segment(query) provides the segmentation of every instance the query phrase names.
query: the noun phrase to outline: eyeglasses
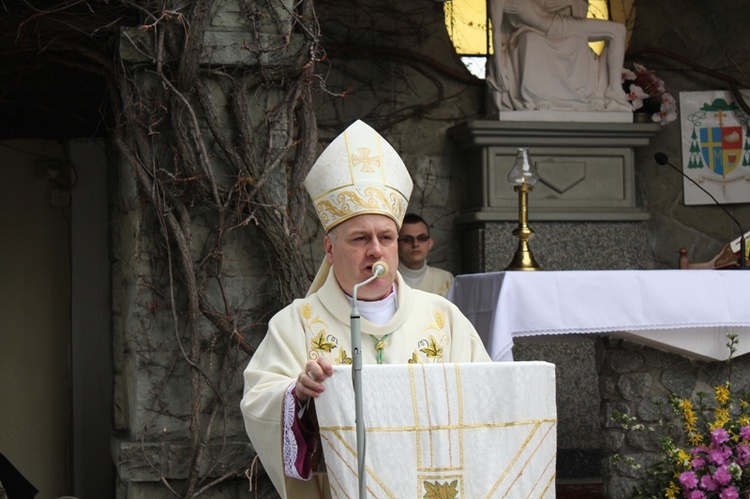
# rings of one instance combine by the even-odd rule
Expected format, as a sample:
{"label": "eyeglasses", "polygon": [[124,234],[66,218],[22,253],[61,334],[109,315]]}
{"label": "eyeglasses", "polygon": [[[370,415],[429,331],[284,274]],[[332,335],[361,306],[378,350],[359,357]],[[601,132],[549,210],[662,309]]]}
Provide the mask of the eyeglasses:
{"label": "eyeglasses", "polygon": [[421,234],[415,237],[413,236],[402,236],[398,238],[399,242],[407,244],[413,244],[416,239],[419,243],[423,243],[429,240],[430,236],[425,234]]}

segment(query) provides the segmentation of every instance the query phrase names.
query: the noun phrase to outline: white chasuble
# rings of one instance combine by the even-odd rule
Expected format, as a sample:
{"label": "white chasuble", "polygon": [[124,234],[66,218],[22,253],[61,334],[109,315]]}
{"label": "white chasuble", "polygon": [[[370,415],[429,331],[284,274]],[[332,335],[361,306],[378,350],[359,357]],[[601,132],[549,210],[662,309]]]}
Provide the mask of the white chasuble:
{"label": "white chasuble", "polygon": [[[296,300],[276,314],[269,322],[268,332],[244,371],[244,392],[241,407],[248,436],[279,493],[283,498],[306,499],[319,496],[323,475],[315,474],[312,481],[302,481],[284,476],[283,414],[285,394],[309,360],[324,356],[334,365],[346,365],[352,362],[350,319],[351,307],[331,270],[320,290],[303,299]],[[382,364],[487,362],[491,360],[473,326],[460,312],[456,306],[440,296],[410,289],[397,274],[396,280],[398,305],[395,315],[385,324],[375,324],[363,318],[361,322],[363,364]],[[324,386],[329,391],[327,379]]]}
{"label": "white chasuble", "polygon": [[[484,363],[364,365],[362,370],[363,412],[366,431],[365,457],[367,497],[378,498],[555,498],[556,439],[557,419],[556,414],[554,365],[544,362]],[[316,401],[317,415],[332,498],[358,497],[359,491],[354,394],[350,366],[335,366],[334,376],[326,381],[326,389]]]}

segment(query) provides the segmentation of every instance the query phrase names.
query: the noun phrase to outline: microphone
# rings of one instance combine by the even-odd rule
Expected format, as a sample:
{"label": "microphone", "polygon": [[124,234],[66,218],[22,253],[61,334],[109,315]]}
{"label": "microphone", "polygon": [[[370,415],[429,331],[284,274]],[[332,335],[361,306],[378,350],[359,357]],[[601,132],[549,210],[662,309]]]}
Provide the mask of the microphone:
{"label": "microphone", "polygon": [[740,223],[713,195],[680,169],[670,163],[667,154],[658,151],[654,156],[655,162],[660,165],[667,165],[679,173],[680,175],[689,180],[697,187],[711,198],[717,206],[718,206],[732,219],[739,229],[740,233],[740,250],[739,265],[741,269],[747,269],[746,260],[746,250],[745,233]]}
{"label": "microphone", "polygon": [[373,270],[373,274],[378,277],[381,277],[388,274],[389,270],[389,267],[387,263],[383,261],[378,261],[373,264],[372,268]]}
{"label": "microphone", "polygon": [[355,421],[359,499],[367,497],[366,477],[367,473],[365,460],[366,448],[366,430],[364,421],[362,377],[363,362],[362,358],[360,313],[357,308],[357,295],[359,287],[363,286],[389,273],[389,265],[383,261],[376,261],[372,266],[373,275],[364,281],[353,286],[353,292],[352,309],[350,315],[350,330],[352,354],[352,379],[355,403]]}
{"label": "microphone", "polygon": [[373,275],[364,281],[353,286],[353,294],[352,309],[350,315],[350,326],[352,357],[352,378],[355,402],[355,415],[359,498],[367,497],[366,479],[367,473],[365,461],[366,445],[366,429],[364,424],[362,382],[362,359],[360,314],[357,308],[357,295],[359,287],[364,286],[389,273],[389,265],[383,261],[376,261],[372,266]]}

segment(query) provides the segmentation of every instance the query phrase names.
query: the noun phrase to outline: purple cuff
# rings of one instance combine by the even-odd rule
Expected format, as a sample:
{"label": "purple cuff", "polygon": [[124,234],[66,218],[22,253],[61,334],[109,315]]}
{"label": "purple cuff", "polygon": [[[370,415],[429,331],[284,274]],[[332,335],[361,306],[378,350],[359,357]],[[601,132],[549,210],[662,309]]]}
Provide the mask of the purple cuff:
{"label": "purple cuff", "polygon": [[287,477],[305,480],[309,480],[312,475],[312,464],[311,458],[317,447],[316,432],[309,416],[310,411],[305,408],[300,410],[295,390],[296,382],[290,386],[285,395],[284,402],[283,454],[285,473]]}

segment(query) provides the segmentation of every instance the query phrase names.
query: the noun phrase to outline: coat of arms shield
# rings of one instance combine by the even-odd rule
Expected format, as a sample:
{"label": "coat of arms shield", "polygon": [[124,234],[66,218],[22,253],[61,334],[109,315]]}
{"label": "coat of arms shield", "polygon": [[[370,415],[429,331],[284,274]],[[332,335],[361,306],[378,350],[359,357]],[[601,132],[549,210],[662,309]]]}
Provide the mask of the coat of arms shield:
{"label": "coat of arms shield", "polygon": [[[710,91],[708,92],[681,92],[680,96],[683,172],[708,191],[722,204],[750,202],[750,119],[735,100],[730,92],[722,91]],[[686,205],[714,204],[713,200],[687,179],[684,179],[684,201]],[[743,91],[742,95],[750,103],[750,91]]]}

